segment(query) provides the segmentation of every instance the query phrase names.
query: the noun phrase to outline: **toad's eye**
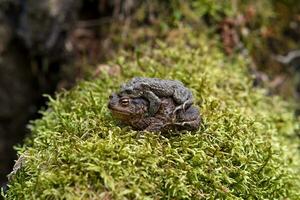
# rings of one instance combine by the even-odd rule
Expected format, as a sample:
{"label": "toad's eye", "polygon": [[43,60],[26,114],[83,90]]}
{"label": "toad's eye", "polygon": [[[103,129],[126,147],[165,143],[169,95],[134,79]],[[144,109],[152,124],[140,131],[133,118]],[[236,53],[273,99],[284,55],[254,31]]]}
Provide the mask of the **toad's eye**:
{"label": "toad's eye", "polygon": [[121,105],[124,106],[128,106],[129,102],[129,99],[128,98],[125,98],[121,99]]}

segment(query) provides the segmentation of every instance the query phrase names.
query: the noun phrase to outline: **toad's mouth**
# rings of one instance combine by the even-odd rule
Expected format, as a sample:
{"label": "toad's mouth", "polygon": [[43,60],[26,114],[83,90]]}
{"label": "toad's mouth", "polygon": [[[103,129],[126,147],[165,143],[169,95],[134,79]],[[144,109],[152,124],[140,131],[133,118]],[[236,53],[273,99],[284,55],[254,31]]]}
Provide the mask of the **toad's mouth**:
{"label": "toad's mouth", "polygon": [[108,109],[110,109],[113,115],[117,115],[121,116],[120,115],[128,117],[133,117],[139,115],[139,114],[133,111],[128,110],[116,107],[111,107]]}
{"label": "toad's mouth", "polygon": [[135,115],[131,112],[126,110],[118,109],[113,108],[113,110],[111,107],[111,112],[114,114],[121,115],[119,114],[124,115],[130,116],[128,115]]}
{"label": "toad's mouth", "polygon": [[111,109],[111,112],[114,117],[120,120],[125,122],[127,121],[131,121],[133,120],[142,117],[138,114],[127,110],[117,109]]}

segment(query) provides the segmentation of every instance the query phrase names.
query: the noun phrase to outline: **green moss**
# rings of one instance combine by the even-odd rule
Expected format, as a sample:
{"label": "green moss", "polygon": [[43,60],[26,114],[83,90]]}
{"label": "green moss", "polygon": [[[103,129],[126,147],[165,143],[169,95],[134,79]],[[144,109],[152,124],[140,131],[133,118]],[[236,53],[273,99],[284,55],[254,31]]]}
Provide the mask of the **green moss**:
{"label": "green moss", "polygon": [[[285,102],[276,97],[267,97],[264,90],[252,87],[252,81],[247,71],[247,60],[241,56],[228,60],[214,43],[201,36],[195,37],[188,34],[182,36],[175,45],[167,45],[159,41],[154,48],[141,47],[139,53],[132,55],[125,54],[109,64],[118,64],[121,68],[121,76],[111,77],[105,74],[95,80],[81,82],[73,90],[59,93],[54,100],[50,98],[49,109],[43,112],[42,119],[34,121],[30,127],[33,135],[19,151],[19,153],[26,152],[26,165],[18,173],[10,184],[6,199],[95,199],[101,197],[105,199],[223,199],[297,199],[299,183],[299,177],[295,169],[299,166],[296,147],[290,139],[299,126],[293,117],[292,112]],[[106,108],[109,94],[118,89],[119,84],[134,76],[146,76],[180,80],[193,91],[196,105],[200,107],[203,120],[201,128],[196,132],[184,132],[179,135],[164,135],[134,131],[129,127],[120,127]]]}

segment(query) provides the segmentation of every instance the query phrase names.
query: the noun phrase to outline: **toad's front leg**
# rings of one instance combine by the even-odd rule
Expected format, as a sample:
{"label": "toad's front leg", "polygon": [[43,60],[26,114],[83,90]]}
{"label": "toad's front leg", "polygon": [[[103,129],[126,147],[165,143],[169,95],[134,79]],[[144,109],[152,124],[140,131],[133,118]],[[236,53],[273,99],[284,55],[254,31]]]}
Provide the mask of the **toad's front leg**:
{"label": "toad's front leg", "polygon": [[157,96],[151,91],[144,91],[143,95],[149,102],[150,103],[149,108],[149,114],[150,116],[154,116],[157,112],[158,111],[161,104],[161,101],[158,96]]}

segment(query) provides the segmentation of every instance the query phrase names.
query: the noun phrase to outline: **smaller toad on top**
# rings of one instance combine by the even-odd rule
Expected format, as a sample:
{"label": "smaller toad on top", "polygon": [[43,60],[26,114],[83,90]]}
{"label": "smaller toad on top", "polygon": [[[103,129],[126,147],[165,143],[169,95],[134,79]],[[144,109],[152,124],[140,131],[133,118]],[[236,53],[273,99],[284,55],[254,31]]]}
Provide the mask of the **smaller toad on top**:
{"label": "smaller toad on top", "polygon": [[173,99],[177,106],[174,110],[174,114],[179,110],[185,110],[193,104],[193,99],[192,92],[187,88],[179,81],[175,80],[164,80],[156,78],[135,77],[125,84],[121,86],[120,94],[125,95],[132,97],[142,97],[148,100],[150,104],[149,107],[149,115],[154,116],[159,109],[161,102],[160,98],[165,97],[170,97]]}

